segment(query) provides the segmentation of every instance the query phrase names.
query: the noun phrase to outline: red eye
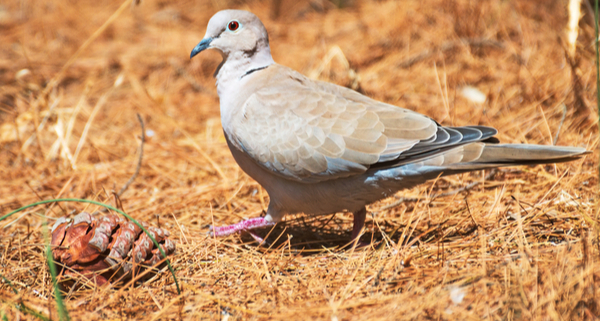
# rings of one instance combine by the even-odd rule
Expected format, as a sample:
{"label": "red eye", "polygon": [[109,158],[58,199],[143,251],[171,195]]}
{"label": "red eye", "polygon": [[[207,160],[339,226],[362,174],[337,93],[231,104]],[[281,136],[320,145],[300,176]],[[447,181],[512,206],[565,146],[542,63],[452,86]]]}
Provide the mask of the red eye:
{"label": "red eye", "polygon": [[239,27],[239,22],[238,22],[234,20],[232,21],[230,21],[228,25],[228,29],[231,31],[234,31],[238,29]]}

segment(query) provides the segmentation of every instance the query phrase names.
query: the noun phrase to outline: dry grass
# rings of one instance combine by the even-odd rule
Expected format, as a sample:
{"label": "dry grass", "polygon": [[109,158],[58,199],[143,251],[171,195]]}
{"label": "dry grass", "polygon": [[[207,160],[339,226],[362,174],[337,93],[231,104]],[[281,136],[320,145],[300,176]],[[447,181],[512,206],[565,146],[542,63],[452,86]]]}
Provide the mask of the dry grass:
{"label": "dry grass", "polygon": [[[545,320],[594,319],[600,312],[600,269],[597,202],[598,153],[568,164],[503,169],[486,181],[482,172],[445,178],[397,195],[417,198],[392,207],[395,197],[372,205],[369,210],[379,214],[369,219],[363,240],[373,239],[374,249],[341,248],[350,235],[350,214],[313,218],[302,215],[291,217],[268,234],[272,245],[260,247],[244,234],[216,240],[206,236],[208,224],[228,224],[259,215],[269,201],[265,192],[237,167],[227,148],[220,127],[218,100],[211,75],[221,59],[216,52],[205,53],[190,61],[189,52],[202,37],[208,19],[216,10],[228,7],[247,8],[260,16],[268,28],[275,60],[311,76],[351,86],[375,98],[430,115],[445,125],[483,124],[498,127],[503,142],[553,144],[580,146],[598,150],[596,111],[589,117],[572,107],[576,104],[595,107],[592,28],[584,18],[580,24],[578,77],[574,77],[563,48],[567,19],[566,1],[366,1],[335,1],[347,5],[341,10],[324,0],[283,0],[278,18],[270,16],[277,1],[212,0],[171,2],[147,0],[122,12],[60,76],[61,70],[80,46],[123,4],[119,1],[5,0],[0,7],[0,214],[41,199],[72,197],[112,202],[111,190],[118,191],[135,170],[140,130],[135,114],[142,114],[148,132],[141,174],[121,197],[125,211],[134,217],[170,230],[179,247],[172,261],[184,294],[178,296],[168,270],[158,278],[135,287],[82,289],[67,294],[67,307],[73,320],[120,319],[320,319]],[[49,274],[44,262],[41,222],[95,208],[83,204],[63,203],[20,213],[0,223],[0,271],[20,292],[16,296],[5,282],[0,284],[0,314],[11,320],[33,319],[13,308],[16,301],[57,320]],[[466,85],[478,88],[489,98],[482,105],[469,102],[459,94]],[[474,181],[482,182],[469,190],[436,199],[433,195],[458,189]],[[563,120],[563,102],[568,111]]]}

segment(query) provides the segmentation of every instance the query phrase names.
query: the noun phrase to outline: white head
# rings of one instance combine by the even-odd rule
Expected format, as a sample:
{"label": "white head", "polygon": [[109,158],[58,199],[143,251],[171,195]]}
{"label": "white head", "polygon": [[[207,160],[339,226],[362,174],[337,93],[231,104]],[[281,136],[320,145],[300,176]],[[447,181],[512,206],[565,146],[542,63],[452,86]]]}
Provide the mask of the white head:
{"label": "white head", "polygon": [[216,49],[221,52],[225,60],[233,56],[236,59],[247,59],[250,65],[261,65],[265,66],[273,63],[270,51],[267,30],[257,16],[250,12],[239,10],[224,10],[216,13],[209,21],[206,33],[203,39],[191,52],[190,57],[191,58],[206,49]]}

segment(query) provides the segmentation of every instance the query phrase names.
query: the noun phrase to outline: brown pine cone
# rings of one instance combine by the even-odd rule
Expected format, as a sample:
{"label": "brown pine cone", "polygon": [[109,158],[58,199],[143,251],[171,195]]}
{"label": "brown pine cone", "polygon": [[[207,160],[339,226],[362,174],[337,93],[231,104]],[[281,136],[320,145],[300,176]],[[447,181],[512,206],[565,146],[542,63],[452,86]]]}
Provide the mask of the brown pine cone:
{"label": "brown pine cone", "polygon": [[[152,241],[136,224],[116,215],[108,215],[97,218],[93,217],[88,213],[83,212],[71,219],[59,218],[52,228],[52,238],[51,242],[53,258],[62,269],[60,274],[71,279],[78,279],[82,276],[100,286],[109,283],[124,282],[131,279],[135,265],[135,276],[159,263],[163,258],[159,250]],[[149,226],[144,222],[140,222],[158,242],[167,256],[175,252],[175,242],[168,239],[169,233],[165,230]],[[144,279],[154,276],[155,269],[145,275]],[[66,280],[62,285],[69,286],[73,284],[73,280]]]}

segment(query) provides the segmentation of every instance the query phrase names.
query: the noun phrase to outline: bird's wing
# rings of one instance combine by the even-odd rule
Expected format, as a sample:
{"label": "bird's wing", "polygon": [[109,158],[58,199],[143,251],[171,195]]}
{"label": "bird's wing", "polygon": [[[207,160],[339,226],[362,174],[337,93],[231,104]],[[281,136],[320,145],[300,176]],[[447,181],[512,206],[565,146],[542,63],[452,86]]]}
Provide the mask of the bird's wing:
{"label": "bird's wing", "polygon": [[412,111],[378,102],[348,89],[335,85],[311,80],[290,69],[276,65],[265,69],[261,76],[252,79],[262,84],[242,104],[228,135],[233,144],[248,154],[254,161],[276,174],[289,179],[307,183],[318,182],[361,174],[373,166],[396,166],[415,160],[426,158],[468,142],[481,140],[495,134],[495,130],[483,127],[455,128],[443,128],[430,118]]}

